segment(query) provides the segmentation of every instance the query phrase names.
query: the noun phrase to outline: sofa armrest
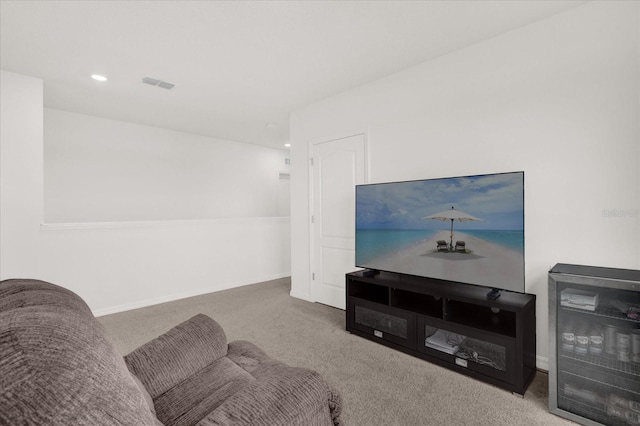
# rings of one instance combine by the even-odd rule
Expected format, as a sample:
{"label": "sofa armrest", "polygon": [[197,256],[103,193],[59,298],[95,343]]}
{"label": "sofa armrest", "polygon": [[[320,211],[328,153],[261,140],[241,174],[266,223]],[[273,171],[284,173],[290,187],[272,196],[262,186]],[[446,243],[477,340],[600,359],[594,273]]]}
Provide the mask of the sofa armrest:
{"label": "sofa armrest", "polygon": [[204,314],[198,314],[138,348],[124,357],[129,370],[138,377],[154,399],[184,380],[201,370],[214,361],[226,355],[227,351],[227,341],[224,332],[219,324]]}

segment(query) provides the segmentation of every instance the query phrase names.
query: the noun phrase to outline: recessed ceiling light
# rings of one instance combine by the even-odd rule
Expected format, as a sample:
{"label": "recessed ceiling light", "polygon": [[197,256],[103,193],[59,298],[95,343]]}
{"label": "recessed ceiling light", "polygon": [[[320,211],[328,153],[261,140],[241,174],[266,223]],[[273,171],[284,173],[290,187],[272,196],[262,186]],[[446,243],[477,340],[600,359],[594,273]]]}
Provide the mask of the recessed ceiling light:
{"label": "recessed ceiling light", "polygon": [[284,146],[288,148],[292,146],[291,145],[290,143],[285,143]]}
{"label": "recessed ceiling light", "polygon": [[94,75],[91,75],[91,78],[95,79],[94,80],[102,82],[107,81],[107,78],[105,76],[96,74],[92,74]]}

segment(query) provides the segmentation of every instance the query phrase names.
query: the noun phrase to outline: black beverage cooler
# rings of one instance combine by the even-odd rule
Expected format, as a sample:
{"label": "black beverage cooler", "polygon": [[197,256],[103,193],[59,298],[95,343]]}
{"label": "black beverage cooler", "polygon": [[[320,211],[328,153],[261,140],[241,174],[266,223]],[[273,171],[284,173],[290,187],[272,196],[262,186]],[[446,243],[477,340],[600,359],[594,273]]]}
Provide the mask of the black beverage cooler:
{"label": "black beverage cooler", "polygon": [[564,264],[557,264],[549,271],[549,406],[550,412],[586,425],[640,425],[640,271]]}

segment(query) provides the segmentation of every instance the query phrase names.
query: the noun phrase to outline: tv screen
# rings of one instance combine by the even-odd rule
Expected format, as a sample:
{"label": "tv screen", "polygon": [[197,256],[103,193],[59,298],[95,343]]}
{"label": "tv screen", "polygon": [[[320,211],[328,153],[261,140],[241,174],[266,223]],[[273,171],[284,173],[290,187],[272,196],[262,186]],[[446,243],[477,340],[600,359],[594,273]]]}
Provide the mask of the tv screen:
{"label": "tv screen", "polygon": [[356,266],[377,270],[472,284],[524,293],[524,172],[505,173],[361,185],[356,185]]}

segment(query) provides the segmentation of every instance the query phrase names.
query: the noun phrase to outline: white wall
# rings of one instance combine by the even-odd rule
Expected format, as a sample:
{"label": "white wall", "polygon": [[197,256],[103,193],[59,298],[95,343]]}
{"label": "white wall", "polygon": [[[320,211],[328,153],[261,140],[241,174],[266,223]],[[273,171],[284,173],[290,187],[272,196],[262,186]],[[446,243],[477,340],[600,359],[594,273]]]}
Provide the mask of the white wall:
{"label": "white wall", "polygon": [[51,109],[44,109],[44,168],[45,222],[88,222],[224,218],[231,217],[270,217],[278,215],[278,195],[279,173],[289,171],[289,166],[285,164],[286,151],[277,149],[201,136]]}
{"label": "white wall", "polygon": [[[639,2],[594,2],[469,47],[298,110],[291,116],[292,164],[292,296],[310,298],[308,143],[336,138],[367,128],[370,182],[381,182],[525,170],[525,213],[526,291],[537,295],[537,351],[539,368],[548,367],[547,270],[557,262],[640,269],[640,130],[638,126],[640,70],[638,54]],[[615,210],[626,214],[607,215]]]}
{"label": "white wall", "polygon": [[106,223],[44,224],[43,141],[43,89],[41,80],[3,71],[0,80],[1,113],[0,172],[0,279],[21,277],[43,279],[66,287],[79,294],[97,314],[102,314],[255,282],[288,276],[290,272],[290,246],[289,219],[284,217],[237,217],[218,219]]}

